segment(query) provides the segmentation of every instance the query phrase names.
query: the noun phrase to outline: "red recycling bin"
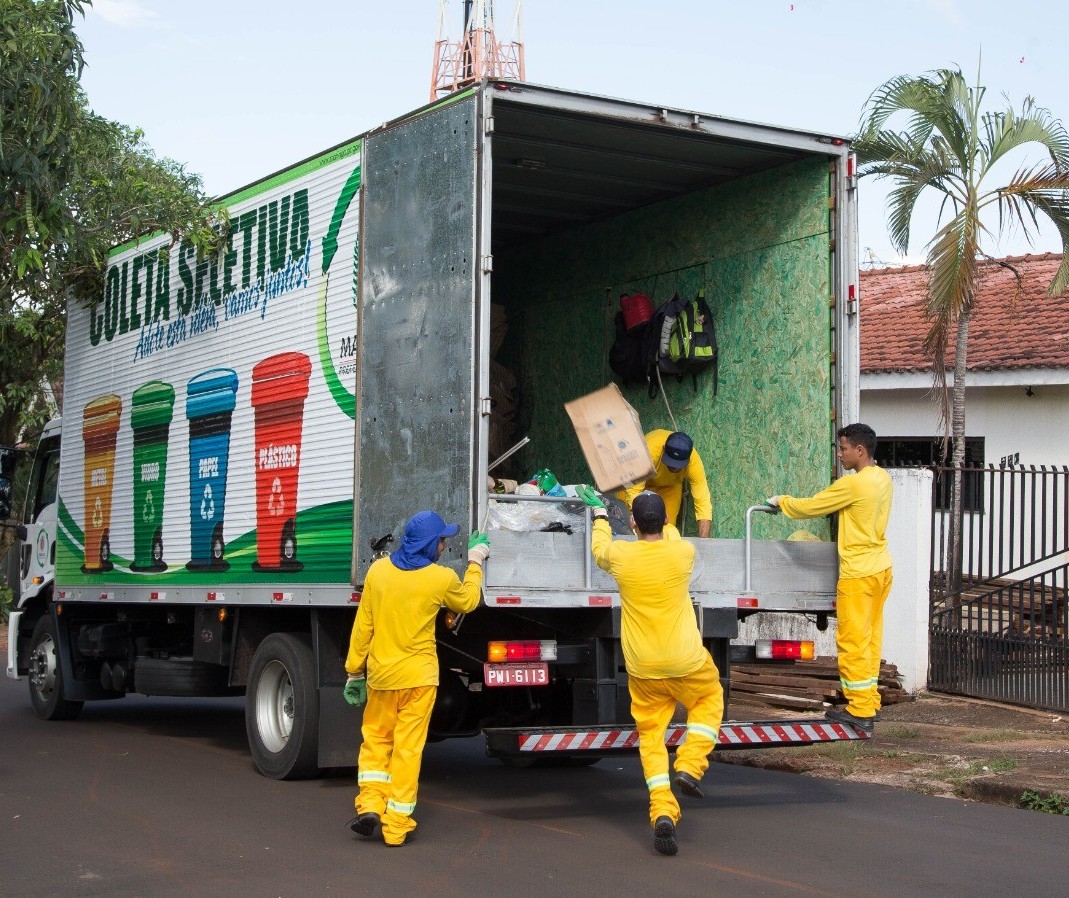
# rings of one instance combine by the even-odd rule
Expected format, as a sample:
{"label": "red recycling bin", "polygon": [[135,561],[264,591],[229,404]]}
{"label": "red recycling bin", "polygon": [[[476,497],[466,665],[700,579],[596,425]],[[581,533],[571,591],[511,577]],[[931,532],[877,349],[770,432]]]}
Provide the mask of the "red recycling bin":
{"label": "red recycling bin", "polygon": [[297,558],[296,517],[304,405],[308,391],[311,363],[307,355],[289,351],[266,358],[253,367],[251,398],[255,416],[255,454],[257,533],[257,560],[252,564],[253,570],[268,572],[298,572],[304,566]]}

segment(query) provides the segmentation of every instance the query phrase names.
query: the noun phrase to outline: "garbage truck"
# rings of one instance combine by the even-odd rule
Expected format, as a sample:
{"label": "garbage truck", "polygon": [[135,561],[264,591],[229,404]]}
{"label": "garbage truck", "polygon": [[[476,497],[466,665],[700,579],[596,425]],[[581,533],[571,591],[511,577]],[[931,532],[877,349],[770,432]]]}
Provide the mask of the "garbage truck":
{"label": "garbage truck", "polygon": [[[355,763],[361,713],[343,702],[344,660],[366,570],[421,508],[491,535],[482,606],[463,620],[439,623],[440,682],[430,738],[484,736],[488,752],[513,765],[586,763],[637,747],[620,644],[620,598],[614,581],[591,561],[587,511],[566,497],[500,494],[501,484],[548,468],[562,485],[592,480],[563,405],[614,381],[609,362],[620,296],[642,292],[653,304],[704,293],[719,341],[717,375],[620,386],[645,427],[686,431],[704,459],[715,510],[711,538],[693,539],[693,510],[679,525],[698,551],[691,591],[701,632],[729,690],[732,659],[800,651],[796,644],[737,646],[740,621],[753,614],[803,614],[820,628],[835,611],[836,551],[828,521],[794,522],[758,513],[768,491],[812,493],[836,476],[835,430],[859,412],[856,175],[848,139],[522,83],[487,81],[398,118],[220,199],[230,221],[219,253],[206,255],[168,234],[151,234],[111,251],[102,296],[68,309],[62,418],[47,425],[32,453],[17,606],[11,614],[7,674],[27,681],[34,710],[44,720],[74,719],[87,702],[149,696],[244,695],[248,744],[257,769],[270,778],[296,778]],[[865,735],[815,717],[771,722],[725,720],[719,747],[800,744]],[[467,553],[458,538],[440,560],[462,572]]]}

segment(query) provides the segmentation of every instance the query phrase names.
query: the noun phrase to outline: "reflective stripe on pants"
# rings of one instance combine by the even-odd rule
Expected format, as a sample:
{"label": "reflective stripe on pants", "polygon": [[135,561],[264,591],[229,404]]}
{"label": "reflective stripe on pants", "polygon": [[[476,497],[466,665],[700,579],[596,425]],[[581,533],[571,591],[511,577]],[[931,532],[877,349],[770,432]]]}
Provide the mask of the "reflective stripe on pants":
{"label": "reflective stripe on pants", "polygon": [[668,816],[677,823],[681,814],[679,805],[670,788],[668,754],[665,744],[665,732],[674,714],[677,702],[687,708],[687,737],[676,751],[675,770],[685,772],[700,780],[708,767],[708,756],[715,746],[724,708],[723,692],[715,664],[708,655],[704,665],[695,672],[684,677],[657,679],[629,678],[629,689],[632,701],[631,708],[639,736],[639,749],[643,771],[650,793],[650,820],[652,825],[659,816]]}
{"label": "reflective stripe on pants", "polygon": [[384,841],[391,844],[400,844],[417,823],[411,817],[416,805],[419,773],[431,715],[437,691],[436,685],[397,690],[378,690],[368,687],[368,697],[361,728],[363,740],[359,754],[359,791],[355,803],[357,813],[375,812],[381,816]]}
{"label": "reflective stripe on pants", "polygon": [[836,609],[837,617],[836,639],[841,688],[847,701],[847,711],[858,717],[871,719],[880,708],[880,700],[877,687],[881,658],[884,606],[892,584],[892,569],[865,577],[838,580]]}

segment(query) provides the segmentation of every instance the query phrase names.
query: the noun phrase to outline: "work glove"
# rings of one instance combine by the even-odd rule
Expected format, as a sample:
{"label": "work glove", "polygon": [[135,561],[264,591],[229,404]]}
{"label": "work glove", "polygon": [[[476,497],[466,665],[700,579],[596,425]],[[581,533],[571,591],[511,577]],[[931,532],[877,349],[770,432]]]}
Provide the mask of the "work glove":
{"label": "work glove", "polygon": [[780,496],[771,496],[766,499],[766,504],[772,507],[776,512],[780,511]]}
{"label": "work glove", "polygon": [[605,502],[592,487],[586,484],[581,484],[576,486],[576,496],[587,506],[591,508],[595,517],[602,516],[607,516],[607,512]]}
{"label": "work glove", "polygon": [[490,553],[490,545],[488,535],[484,532],[476,530],[470,535],[468,546],[468,562],[482,565]]}
{"label": "work glove", "polygon": [[358,708],[363,707],[366,702],[367,697],[366,680],[364,676],[355,677],[349,675],[343,693],[344,698],[347,703]]}

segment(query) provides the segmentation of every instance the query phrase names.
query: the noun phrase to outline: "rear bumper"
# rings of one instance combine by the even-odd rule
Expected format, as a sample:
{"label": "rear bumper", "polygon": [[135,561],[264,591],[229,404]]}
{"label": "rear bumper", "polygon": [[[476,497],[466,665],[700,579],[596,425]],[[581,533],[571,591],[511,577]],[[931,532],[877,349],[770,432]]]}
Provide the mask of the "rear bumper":
{"label": "rear bumper", "polygon": [[[497,728],[484,730],[489,755],[495,757],[558,752],[571,755],[606,756],[636,753],[638,746],[638,733],[634,726],[599,727]],[[716,750],[798,746],[841,741],[861,741],[872,737],[853,727],[818,718],[796,718],[773,721],[743,722],[732,721],[721,724]],[[686,725],[674,724],[666,730],[665,741],[670,750],[683,743],[686,733]]]}

